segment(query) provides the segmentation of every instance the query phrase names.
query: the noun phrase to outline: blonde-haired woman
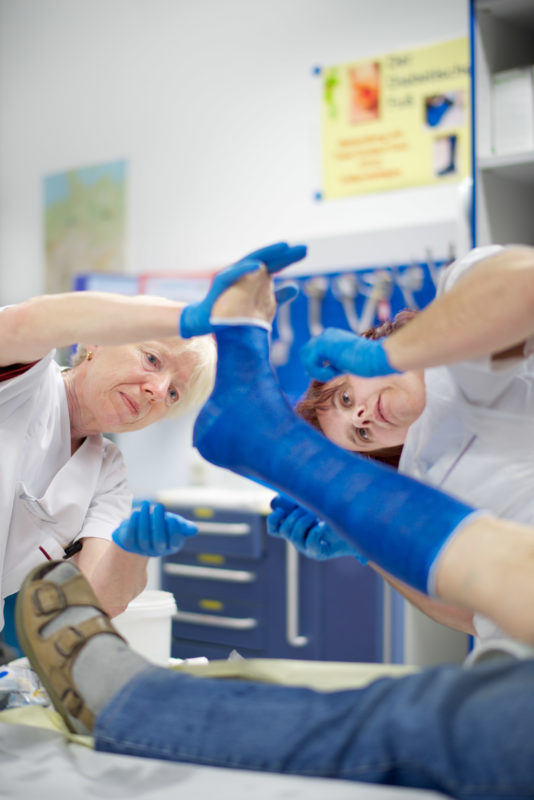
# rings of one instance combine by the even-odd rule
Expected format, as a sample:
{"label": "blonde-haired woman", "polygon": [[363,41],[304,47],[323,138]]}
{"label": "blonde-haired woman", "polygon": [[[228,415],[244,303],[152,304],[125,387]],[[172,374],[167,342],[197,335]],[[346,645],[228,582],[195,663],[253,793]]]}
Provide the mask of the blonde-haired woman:
{"label": "blonde-haired woman", "polygon": [[[0,586],[2,599],[16,592],[29,569],[49,559],[71,557],[87,577],[109,616],[118,615],[146,584],[147,558],[178,550],[195,526],[158,506],[131,513],[132,496],[128,488],[124,462],[118,448],[101,434],[136,431],[164,418],[202,405],[212,388],[215,372],[216,350],[209,321],[210,306],[225,288],[242,274],[259,269],[263,263],[272,272],[304,256],[305,249],[279,243],[255,252],[218,274],[205,300],[189,305],[159,297],[78,292],[36,297],[0,310],[0,428],[2,444],[0,471]],[[73,368],[63,371],[54,359],[55,348],[69,347],[80,342]]]}

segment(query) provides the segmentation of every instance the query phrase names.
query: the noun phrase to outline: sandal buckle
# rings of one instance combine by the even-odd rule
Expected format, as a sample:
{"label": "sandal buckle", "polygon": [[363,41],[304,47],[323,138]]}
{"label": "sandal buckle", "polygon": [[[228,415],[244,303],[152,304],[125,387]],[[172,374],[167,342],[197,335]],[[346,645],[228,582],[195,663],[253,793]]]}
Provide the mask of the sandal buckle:
{"label": "sandal buckle", "polygon": [[56,651],[65,658],[69,658],[75,651],[85,640],[83,635],[77,627],[69,626],[63,629],[59,632],[54,644]]}
{"label": "sandal buckle", "polygon": [[63,610],[67,607],[67,603],[65,595],[62,589],[51,583],[45,583],[37,587],[33,595],[33,603],[38,614],[43,615],[48,615],[55,612],[59,612]]}

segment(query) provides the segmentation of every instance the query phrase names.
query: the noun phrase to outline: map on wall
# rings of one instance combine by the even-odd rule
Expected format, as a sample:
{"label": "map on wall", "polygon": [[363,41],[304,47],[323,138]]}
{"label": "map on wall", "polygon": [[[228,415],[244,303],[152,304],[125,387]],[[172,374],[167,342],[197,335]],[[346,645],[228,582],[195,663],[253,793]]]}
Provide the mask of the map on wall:
{"label": "map on wall", "polygon": [[414,50],[401,51],[316,70],[322,81],[321,119],[322,137],[322,196],[328,199],[352,195],[458,181],[471,174],[471,82],[469,45],[466,36]]}
{"label": "map on wall", "polygon": [[126,191],[127,161],[116,161],[110,163],[74,169],[60,173],[49,175],[44,178],[44,227],[46,258],[46,293],[71,291],[74,275],[87,272],[122,273],[125,269],[126,213]]}

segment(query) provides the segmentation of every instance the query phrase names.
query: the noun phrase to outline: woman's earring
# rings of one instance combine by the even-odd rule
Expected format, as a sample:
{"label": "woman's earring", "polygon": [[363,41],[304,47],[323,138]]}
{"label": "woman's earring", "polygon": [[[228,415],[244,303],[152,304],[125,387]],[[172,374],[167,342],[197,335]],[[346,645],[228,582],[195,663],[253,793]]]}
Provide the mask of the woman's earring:
{"label": "woman's earring", "polygon": [[93,357],[93,353],[92,351],[88,351],[86,357],[87,360],[90,361],[91,361]]}

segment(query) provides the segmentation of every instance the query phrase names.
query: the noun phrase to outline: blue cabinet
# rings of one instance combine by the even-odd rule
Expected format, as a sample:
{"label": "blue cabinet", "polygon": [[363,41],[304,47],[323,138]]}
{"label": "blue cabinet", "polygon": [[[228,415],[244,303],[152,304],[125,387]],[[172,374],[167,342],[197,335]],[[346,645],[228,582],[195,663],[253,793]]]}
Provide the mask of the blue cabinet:
{"label": "blue cabinet", "polygon": [[178,610],[173,623],[172,657],[181,658],[203,656],[226,659],[233,648],[246,657],[295,658],[353,661],[382,661],[383,580],[355,559],[341,558],[326,562],[315,562],[299,555],[292,545],[267,535],[265,512],[213,507],[209,502],[186,504],[166,500],[167,509],[195,521],[199,527],[199,534],[188,541],[181,551],[162,560],[161,588],[174,594]]}

